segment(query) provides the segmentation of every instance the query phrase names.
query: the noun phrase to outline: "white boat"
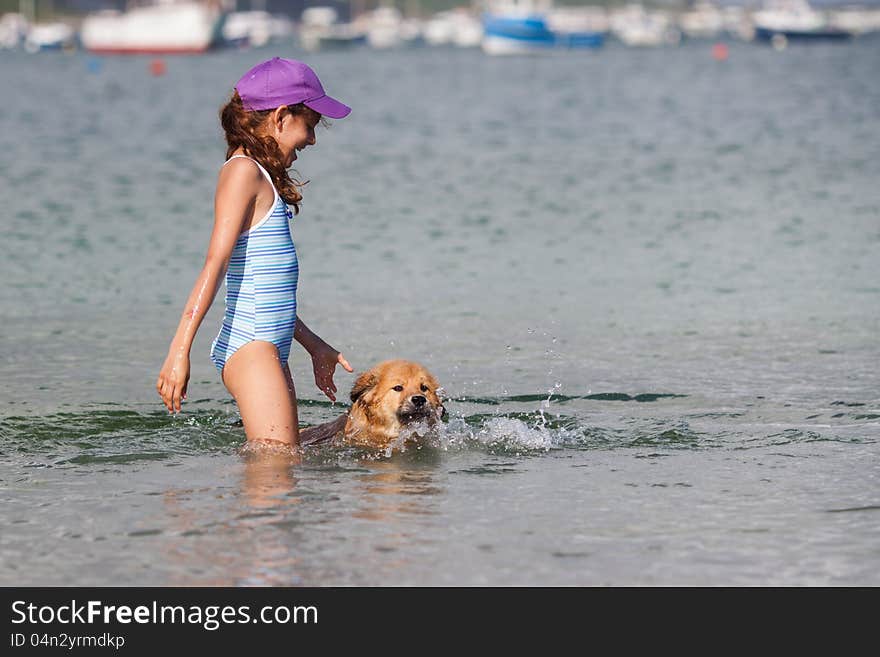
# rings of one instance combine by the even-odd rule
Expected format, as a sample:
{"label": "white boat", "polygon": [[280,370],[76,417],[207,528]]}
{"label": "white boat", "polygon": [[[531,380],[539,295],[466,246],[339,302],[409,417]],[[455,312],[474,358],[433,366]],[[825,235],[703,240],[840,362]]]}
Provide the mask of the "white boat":
{"label": "white boat", "polygon": [[754,12],[753,17],[756,39],[768,41],[777,49],[784,48],[788,41],[843,40],[852,37],[851,32],[832,25],[827,15],[812,8],[806,0],[772,0],[760,11]]}
{"label": "white boat", "polygon": [[737,37],[745,41],[752,41],[754,38],[754,25],[749,12],[745,8],[736,6],[725,6],[722,10],[722,15],[724,31],[731,36]]}
{"label": "white boat", "polygon": [[237,11],[227,14],[222,24],[221,34],[224,42],[228,45],[243,47],[262,47],[272,42],[290,37],[293,33],[292,24],[286,17],[275,16],[265,11],[254,10],[250,11]]}
{"label": "white boat", "polygon": [[454,31],[454,27],[451,17],[452,11],[443,11],[436,14],[426,21],[423,32],[423,36],[427,45],[436,46],[451,45]]}
{"label": "white boat", "polygon": [[553,8],[546,14],[546,25],[553,32],[557,46],[574,48],[581,47],[593,48],[603,45],[605,38],[610,26],[607,11],[602,7],[595,6],[591,7],[567,7]]}
{"label": "white boat", "polygon": [[459,8],[454,10],[439,12],[425,22],[422,33],[423,38],[428,45],[438,46],[443,45],[452,45],[464,48],[476,47],[480,46],[483,36],[483,26],[481,21],[469,11],[463,8]]}
{"label": "white boat", "polygon": [[453,23],[454,27],[452,43],[456,46],[462,48],[475,48],[481,45],[484,33],[482,23],[479,18],[466,10],[459,9],[454,12]]}
{"label": "white boat", "polygon": [[618,39],[627,46],[642,47],[655,47],[667,45],[677,45],[681,39],[681,33],[667,13],[659,11],[648,11],[640,4],[633,4],[615,11],[610,18],[611,30]]}
{"label": "white boat", "polygon": [[219,41],[219,31],[223,14],[215,3],[169,2],[164,4],[137,7],[125,12],[105,11],[89,15],[82,22],[80,37],[83,47],[93,53],[110,54],[179,54],[205,52]]}
{"label": "white boat", "polygon": [[31,25],[27,31],[23,45],[26,52],[33,53],[42,51],[71,50],[76,47],[76,32],[70,25],[60,22],[52,22],[54,23],[36,24]]}
{"label": "white boat", "polygon": [[27,35],[29,28],[29,24],[26,18],[22,14],[16,13],[8,13],[0,17],[0,49],[14,49],[20,47],[23,43]]}
{"label": "white boat", "polygon": [[678,19],[678,25],[685,36],[691,39],[713,39],[719,36],[725,27],[723,13],[718,7],[705,0],[698,0],[689,9],[681,14]]}
{"label": "white boat", "polygon": [[866,35],[872,33],[880,32],[880,9],[875,8],[871,9],[864,7],[844,7],[837,10],[831,10],[829,20],[831,25],[840,29],[851,32],[855,35]]}
{"label": "white boat", "polygon": [[395,6],[381,6],[364,16],[367,24],[366,35],[368,44],[374,49],[385,49],[397,47],[402,44],[401,29],[403,18],[401,13]]}
{"label": "white boat", "polygon": [[313,52],[324,49],[341,49],[366,44],[366,35],[363,29],[351,23],[339,23],[337,10],[330,6],[315,6],[307,8],[301,13],[299,31],[299,42],[301,47],[309,52]]}
{"label": "white boat", "polygon": [[422,26],[418,20],[405,18],[399,9],[392,5],[382,5],[371,11],[360,15],[355,23],[364,29],[368,45],[375,49],[390,49],[413,44],[422,38]]}

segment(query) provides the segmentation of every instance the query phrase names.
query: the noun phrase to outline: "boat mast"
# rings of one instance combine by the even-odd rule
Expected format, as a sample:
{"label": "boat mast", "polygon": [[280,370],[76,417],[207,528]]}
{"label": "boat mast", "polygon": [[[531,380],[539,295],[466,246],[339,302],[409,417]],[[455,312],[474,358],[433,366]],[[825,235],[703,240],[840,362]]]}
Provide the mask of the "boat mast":
{"label": "boat mast", "polygon": [[36,0],[19,0],[19,12],[30,24],[36,21]]}

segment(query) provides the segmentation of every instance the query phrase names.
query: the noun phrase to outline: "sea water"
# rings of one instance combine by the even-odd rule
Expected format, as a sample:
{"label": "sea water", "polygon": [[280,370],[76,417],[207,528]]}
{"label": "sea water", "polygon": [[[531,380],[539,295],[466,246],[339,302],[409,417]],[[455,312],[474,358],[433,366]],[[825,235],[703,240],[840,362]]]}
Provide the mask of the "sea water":
{"label": "sea water", "polygon": [[[0,193],[3,222],[0,268],[0,583],[6,585],[880,585],[880,340],[880,90],[876,75],[880,40],[772,48],[734,43],[725,62],[712,59],[710,43],[655,50],[608,48],[540,57],[489,58],[478,51],[442,49],[304,55],[292,46],[166,60],[166,74],[151,76],[148,57],[105,58],[99,68],[86,55],[4,53],[0,59]],[[301,465],[241,455],[241,420],[207,355],[224,309],[220,293],[194,342],[188,400],[181,415],[169,416],[155,394],[155,381],[211,234],[214,185],[225,150],[216,114],[243,70],[272,55],[307,58],[330,93],[355,108],[349,118],[331,123],[295,164],[305,186],[302,210],[292,224],[300,260],[299,315],[360,371],[385,358],[407,358],[426,364],[446,389],[449,418],[435,442],[389,456],[348,449],[310,448]],[[295,345],[291,359],[303,425],[332,420],[345,409],[317,391],[306,352]],[[342,401],[354,377],[341,371],[335,377]]]}

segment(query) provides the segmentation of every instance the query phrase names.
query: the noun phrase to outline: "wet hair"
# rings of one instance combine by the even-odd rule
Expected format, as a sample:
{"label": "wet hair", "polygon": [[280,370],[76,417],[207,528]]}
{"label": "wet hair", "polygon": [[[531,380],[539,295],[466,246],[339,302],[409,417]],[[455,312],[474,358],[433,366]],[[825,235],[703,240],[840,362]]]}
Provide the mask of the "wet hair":
{"label": "wet hair", "polygon": [[[248,156],[260,163],[268,172],[279,194],[285,202],[293,207],[295,213],[299,212],[299,202],[303,199],[299,189],[307,183],[291,178],[284,164],[281,152],[274,138],[264,132],[264,127],[268,118],[275,110],[246,110],[239,95],[236,90],[229,101],[220,110],[220,120],[228,145],[226,159],[230,157],[240,148]],[[287,111],[293,115],[306,114],[314,111],[301,104],[286,106]]]}

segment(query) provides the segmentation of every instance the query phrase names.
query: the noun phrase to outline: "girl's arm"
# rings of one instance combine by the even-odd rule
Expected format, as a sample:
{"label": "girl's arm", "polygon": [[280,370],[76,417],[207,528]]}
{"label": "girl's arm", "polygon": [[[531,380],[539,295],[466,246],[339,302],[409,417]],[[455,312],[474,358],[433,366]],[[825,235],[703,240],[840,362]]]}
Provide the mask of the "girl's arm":
{"label": "girl's arm", "polygon": [[337,389],[333,381],[333,376],[336,365],[341,365],[347,372],[353,372],[353,369],[343,355],[310,330],[302,320],[297,315],[294,333],[294,338],[311,354],[316,385],[332,401],[336,401],[335,395]]}
{"label": "girl's arm", "polygon": [[185,399],[190,370],[190,350],[198,329],[215,297],[227,268],[235,244],[247,219],[253,216],[255,202],[262,175],[253,163],[243,158],[239,158],[221,168],[215,199],[215,221],[204,265],[187,300],[184,310],[156,384],[157,391],[169,412],[180,412],[181,399]]}

